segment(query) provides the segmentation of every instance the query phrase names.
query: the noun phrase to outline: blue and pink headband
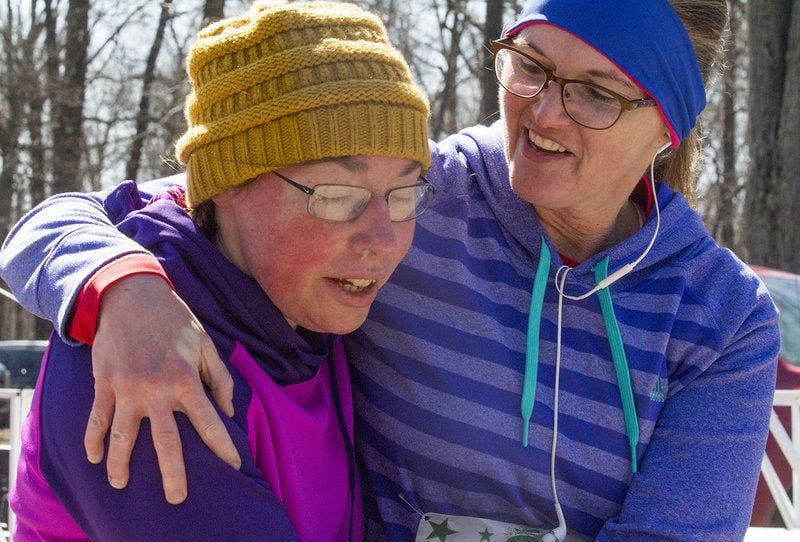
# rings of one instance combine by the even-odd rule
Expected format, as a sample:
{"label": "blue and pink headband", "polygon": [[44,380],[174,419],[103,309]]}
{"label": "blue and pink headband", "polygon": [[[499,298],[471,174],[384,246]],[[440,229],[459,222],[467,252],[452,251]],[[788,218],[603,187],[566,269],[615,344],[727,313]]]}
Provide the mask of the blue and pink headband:
{"label": "blue and pink headband", "polygon": [[670,132],[672,146],[677,147],[690,132],[706,104],[704,83],[693,45],[683,24],[667,0],[528,0],[516,22],[504,33],[506,37],[515,35],[525,28],[534,24],[550,24],[568,32],[581,39],[609,59],[637,85],[656,101]]}

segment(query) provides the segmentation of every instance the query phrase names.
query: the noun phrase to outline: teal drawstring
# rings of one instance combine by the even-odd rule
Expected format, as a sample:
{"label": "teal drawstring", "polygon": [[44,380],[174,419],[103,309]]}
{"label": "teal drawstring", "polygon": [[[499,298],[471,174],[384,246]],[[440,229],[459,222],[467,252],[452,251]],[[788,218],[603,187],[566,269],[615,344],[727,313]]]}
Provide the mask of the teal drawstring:
{"label": "teal drawstring", "polygon": [[544,238],[542,236],[539,261],[537,267],[532,290],[528,323],[525,373],[522,392],[521,409],[523,424],[523,446],[528,447],[529,431],[529,425],[535,401],[537,382],[540,326],[544,295],[548,279],[551,257]]}
{"label": "teal drawstring", "polygon": [[[522,393],[521,408],[523,423],[523,435],[522,444],[527,447],[529,440],[529,427],[536,396],[540,330],[543,301],[550,269],[551,257],[544,238],[541,239],[540,255],[532,290],[528,322],[526,361]],[[631,454],[631,471],[636,474],[638,465],[636,448],[639,440],[639,426],[633,394],[630,373],[619,326],[617,322],[609,289],[605,287],[597,291],[614,364],[623,408],[623,413]],[[606,257],[594,268],[596,284],[607,278],[610,258]]]}
{"label": "teal drawstring", "polygon": [[[637,457],[636,448],[639,438],[639,427],[633,395],[629,369],[620,330],[616,318],[610,292],[607,287],[599,290],[598,295],[611,350],[621,397],[626,428],[631,454],[631,469],[633,473],[637,473]],[[606,257],[595,266],[595,279],[598,284],[607,277],[610,257]]]}

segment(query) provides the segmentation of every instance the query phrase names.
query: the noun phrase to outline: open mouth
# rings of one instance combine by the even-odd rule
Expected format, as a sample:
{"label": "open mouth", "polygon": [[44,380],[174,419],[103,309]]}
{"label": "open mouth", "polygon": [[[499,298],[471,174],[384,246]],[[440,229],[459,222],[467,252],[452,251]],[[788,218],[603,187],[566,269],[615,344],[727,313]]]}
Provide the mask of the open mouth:
{"label": "open mouth", "polygon": [[556,155],[565,153],[566,149],[554,141],[543,137],[528,129],[528,137],[532,144],[540,151]]}
{"label": "open mouth", "polygon": [[372,289],[376,282],[375,280],[365,279],[353,279],[339,278],[333,280],[345,291],[352,294],[357,294],[366,292]]}

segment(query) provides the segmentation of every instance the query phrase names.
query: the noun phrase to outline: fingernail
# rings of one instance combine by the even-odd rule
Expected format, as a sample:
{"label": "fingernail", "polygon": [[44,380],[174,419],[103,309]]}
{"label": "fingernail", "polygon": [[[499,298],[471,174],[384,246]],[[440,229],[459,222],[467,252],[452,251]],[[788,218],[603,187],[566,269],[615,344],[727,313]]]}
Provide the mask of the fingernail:
{"label": "fingernail", "polygon": [[100,456],[88,455],[87,458],[89,462],[93,464],[97,464],[101,462],[102,458],[102,456]]}
{"label": "fingernail", "polygon": [[116,489],[124,489],[126,485],[126,481],[122,479],[114,478],[110,476],[108,478],[110,485]]}
{"label": "fingernail", "polygon": [[186,494],[182,492],[177,492],[173,493],[169,493],[167,496],[167,501],[171,504],[177,505],[182,503],[186,498]]}

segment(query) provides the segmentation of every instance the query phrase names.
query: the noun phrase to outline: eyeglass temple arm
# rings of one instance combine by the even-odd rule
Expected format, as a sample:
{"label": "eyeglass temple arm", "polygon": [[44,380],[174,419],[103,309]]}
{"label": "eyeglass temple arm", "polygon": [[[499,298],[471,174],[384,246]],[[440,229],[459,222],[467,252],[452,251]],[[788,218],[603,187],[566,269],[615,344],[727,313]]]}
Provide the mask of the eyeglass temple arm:
{"label": "eyeglass temple arm", "polygon": [[272,171],[272,173],[299,190],[310,196],[314,194],[315,190],[307,186],[301,184],[287,177],[276,171]]}

